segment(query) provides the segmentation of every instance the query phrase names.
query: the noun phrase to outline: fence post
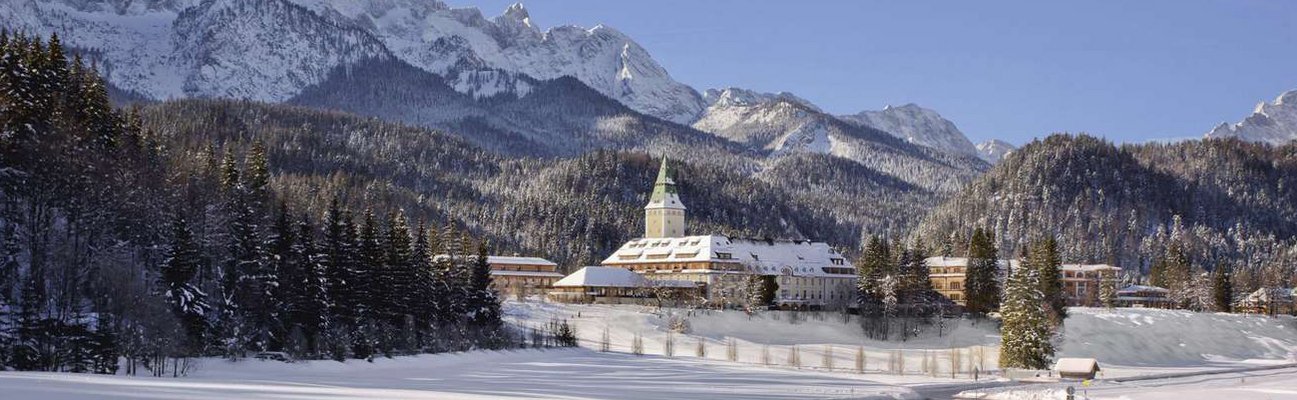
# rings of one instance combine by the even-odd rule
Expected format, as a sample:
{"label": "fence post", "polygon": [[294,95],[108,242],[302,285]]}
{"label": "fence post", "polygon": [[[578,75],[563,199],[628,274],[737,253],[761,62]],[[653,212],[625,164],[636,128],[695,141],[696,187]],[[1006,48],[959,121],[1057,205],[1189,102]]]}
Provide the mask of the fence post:
{"label": "fence post", "polygon": [[855,359],[855,369],[857,373],[862,374],[865,372],[866,364],[866,354],[862,345],[858,346]]}
{"label": "fence post", "polygon": [[831,372],[833,369],[833,349],[831,344],[826,344],[824,349],[822,361],[822,366]]}

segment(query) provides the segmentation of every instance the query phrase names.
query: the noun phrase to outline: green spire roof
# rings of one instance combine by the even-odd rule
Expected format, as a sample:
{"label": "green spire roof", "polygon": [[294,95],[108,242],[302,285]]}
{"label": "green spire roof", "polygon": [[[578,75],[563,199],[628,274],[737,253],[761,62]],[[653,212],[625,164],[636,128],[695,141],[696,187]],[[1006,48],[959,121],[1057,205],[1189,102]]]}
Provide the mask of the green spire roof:
{"label": "green spire roof", "polygon": [[650,206],[656,205],[674,208],[684,208],[679,199],[676,185],[673,178],[673,171],[670,166],[668,159],[664,156],[662,160],[658,175],[654,185],[653,191],[650,197]]}

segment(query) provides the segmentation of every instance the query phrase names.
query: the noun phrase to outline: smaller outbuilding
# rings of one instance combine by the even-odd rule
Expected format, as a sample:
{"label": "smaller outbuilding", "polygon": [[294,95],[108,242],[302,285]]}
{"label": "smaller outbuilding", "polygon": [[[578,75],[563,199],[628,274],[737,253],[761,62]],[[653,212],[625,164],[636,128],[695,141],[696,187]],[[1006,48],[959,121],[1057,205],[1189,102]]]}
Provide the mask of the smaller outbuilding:
{"label": "smaller outbuilding", "polygon": [[554,301],[572,303],[600,303],[617,304],[628,303],[641,304],[664,297],[678,299],[690,296],[697,296],[699,288],[695,283],[686,281],[649,280],[635,272],[624,268],[614,267],[587,266],[555,282],[549,294],[549,298]]}
{"label": "smaller outbuilding", "polygon": [[1101,370],[1096,359],[1092,358],[1060,358],[1056,363],[1054,369],[1062,379],[1070,379],[1085,380],[1094,379],[1097,373]]}
{"label": "smaller outbuilding", "polygon": [[1165,288],[1145,285],[1131,285],[1116,291],[1116,299],[1117,306],[1123,307],[1144,308],[1173,308],[1174,302],[1168,298],[1169,290]]}

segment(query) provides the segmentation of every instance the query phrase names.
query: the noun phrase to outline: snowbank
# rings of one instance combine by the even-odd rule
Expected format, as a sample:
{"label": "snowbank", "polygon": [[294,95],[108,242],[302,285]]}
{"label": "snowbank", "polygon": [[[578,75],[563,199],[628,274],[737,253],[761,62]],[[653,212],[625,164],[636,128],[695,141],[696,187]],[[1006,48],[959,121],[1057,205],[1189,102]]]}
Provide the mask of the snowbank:
{"label": "snowbank", "polygon": [[1238,363],[1291,360],[1297,352],[1297,319],[1290,317],[1271,317],[1216,313],[1198,313],[1186,311],[1130,308],[1110,310],[1095,308],[1071,308],[1065,327],[1064,339],[1059,356],[1097,358],[1104,367],[1108,365],[1162,367],[1211,366]]}

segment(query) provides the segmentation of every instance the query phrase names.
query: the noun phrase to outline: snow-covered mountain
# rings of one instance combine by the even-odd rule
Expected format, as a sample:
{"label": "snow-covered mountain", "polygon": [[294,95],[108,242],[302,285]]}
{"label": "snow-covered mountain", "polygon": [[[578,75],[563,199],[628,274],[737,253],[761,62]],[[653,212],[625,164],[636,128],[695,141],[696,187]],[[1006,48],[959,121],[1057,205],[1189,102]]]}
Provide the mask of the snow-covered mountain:
{"label": "snow-covered mountain", "polygon": [[511,6],[501,15],[488,20],[477,8],[451,8],[439,1],[415,0],[391,0],[380,2],[359,2],[351,0],[291,0],[327,17],[370,32],[385,44],[399,58],[413,65],[448,77],[467,71],[491,68],[520,73],[539,79],[552,79],[564,76],[572,76],[600,92],[639,112],[680,123],[687,123],[703,109],[701,97],[691,88],[674,80],[638,43],[615,29],[601,25],[590,28],[559,26],[543,31],[531,19],[528,11],[519,3]]}
{"label": "snow-covered mountain", "polygon": [[706,90],[705,97],[708,107],[693,124],[694,128],[768,154],[773,158],[794,154],[807,153],[826,154],[854,161],[876,171],[905,179],[929,190],[941,191],[956,190],[987,166],[974,155],[947,152],[910,143],[875,128],[849,123],[822,111],[810,102],[788,93],[763,93],[736,88]]}
{"label": "snow-covered mountain", "polygon": [[310,85],[320,83],[334,68],[365,59],[395,57],[424,70],[445,76],[453,88],[480,98],[505,93],[524,96],[531,88],[519,74],[545,80],[569,75],[638,112],[681,123],[691,122],[703,108],[702,98],[694,89],[673,80],[645,49],[621,32],[601,25],[589,29],[562,25],[542,32],[519,3],[508,8],[502,15],[489,19],[475,8],[451,8],[440,1],[414,0],[359,1],[345,0],[13,0],[0,3],[0,18],[13,28],[43,35],[60,32],[66,44],[92,54],[101,64],[109,80],[118,87],[161,99],[180,97],[229,97],[282,102]]}
{"label": "snow-covered mountain", "polygon": [[900,106],[888,106],[880,111],[863,111],[857,114],[840,116],[839,118],[851,123],[884,131],[910,142],[942,151],[971,156],[980,156],[979,151],[953,123],[932,110],[921,107],[911,103]]}
{"label": "snow-covered mountain", "polygon": [[828,118],[818,108],[806,101],[787,93],[764,93],[738,88],[708,89],[704,95],[707,108],[693,124],[694,128],[717,135],[753,148],[778,152],[807,151],[826,154],[831,152],[834,141],[829,135]]}
{"label": "snow-covered mountain", "polygon": [[1261,102],[1255,108],[1252,114],[1240,122],[1234,124],[1222,123],[1204,136],[1209,138],[1236,137],[1247,141],[1262,142],[1278,145],[1285,144],[1297,139],[1297,90],[1290,90],[1280,95],[1272,103]]}
{"label": "snow-covered mountain", "polygon": [[991,164],[996,164],[1016,149],[1016,147],[1009,143],[996,139],[992,139],[980,143],[976,145],[978,151],[981,158]]}
{"label": "snow-covered mountain", "polygon": [[0,20],[7,21],[10,28],[46,35],[60,33],[65,46],[77,49],[96,62],[109,80],[118,87],[158,99],[182,97],[228,97],[272,101],[286,100],[306,86],[323,80],[335,66],[366,59],[389,57],[383,45],[365,32],[333,24],[296,5],[279,1],[233,0],[196,2],[191,0],[157,1],[48,1],[16,0],[0,3]]}

